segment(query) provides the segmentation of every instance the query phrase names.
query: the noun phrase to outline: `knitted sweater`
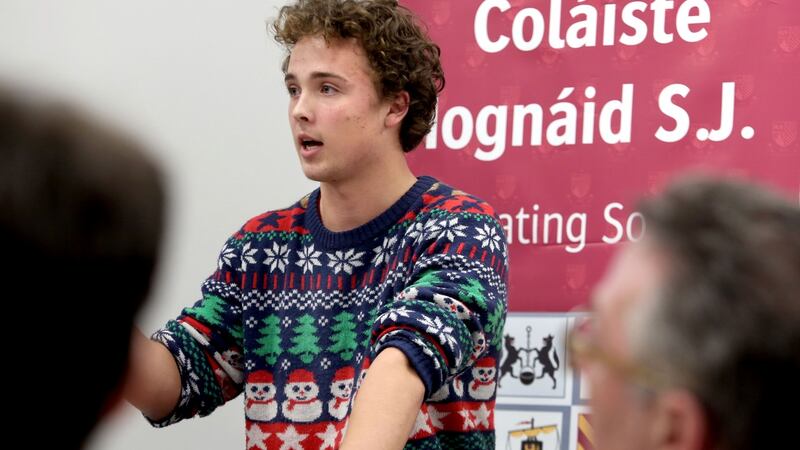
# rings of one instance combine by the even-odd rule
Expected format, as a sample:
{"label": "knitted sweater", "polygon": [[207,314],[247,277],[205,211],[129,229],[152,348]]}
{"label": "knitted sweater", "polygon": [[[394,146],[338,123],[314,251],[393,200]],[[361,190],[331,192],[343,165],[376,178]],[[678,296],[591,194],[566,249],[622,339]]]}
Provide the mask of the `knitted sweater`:
{"label": "knitted sweater", "polygon": [[347,232],[330,232],[321,222],[318,209],[319,189],[287,209],[268,212],[251,219],[224,244],[216,270],[202,285],[202,299],[152,336],[171,350],[180,369],[182,390],[178,406],[168,418],[151,424],[160,427],[197,415],[203,416],[245,391],[246,449],[337,449],[341,441],[354,398],[371,362],[381,350],[390,346],[403,351],[425,385],[425,398],[405,449],[494,449],[494,411],[497,365],[507,306],[506,284],[507,264],[505,237],[489,204],[428,177],[422,177],[390,208],[366,224]]}

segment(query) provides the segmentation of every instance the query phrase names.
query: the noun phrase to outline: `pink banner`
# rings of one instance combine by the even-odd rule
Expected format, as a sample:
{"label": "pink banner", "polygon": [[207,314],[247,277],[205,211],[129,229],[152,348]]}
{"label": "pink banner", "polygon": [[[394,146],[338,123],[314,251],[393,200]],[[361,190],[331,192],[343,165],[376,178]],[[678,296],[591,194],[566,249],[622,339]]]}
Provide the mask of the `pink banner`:
{"label": "pink banner", "polygon": [[486,199],[497,209],[510,242],[510,307],[511,311],[564,312],[588,300],[591,286],[598,280],[615,244],[640,237],[643,222],[634,209],[639,196],[655,192],[676,173],[691,169],[733,174],[769,183],[797,200],[800,187],[800,86],[800,3],[795,1],[737,0],[636,1],[498,0],[404,0],[428,26],[433,39],[441,46],[447,85],[439,101],[436,128],[409,158],[416,173],[432,173],[446,182]]}

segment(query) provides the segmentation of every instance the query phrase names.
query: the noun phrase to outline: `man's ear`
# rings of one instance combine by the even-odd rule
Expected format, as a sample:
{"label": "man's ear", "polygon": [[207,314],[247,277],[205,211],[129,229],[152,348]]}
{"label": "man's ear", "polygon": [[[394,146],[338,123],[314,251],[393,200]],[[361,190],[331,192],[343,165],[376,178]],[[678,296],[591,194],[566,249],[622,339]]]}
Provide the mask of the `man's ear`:
{"label": "man's ear", "polygon": [[695,395],[684,389],[664,390],[659,393],[655,405],[654,423],[651,436],[653,444],[652,448],[662,450],[704,450],[709,443],[710,439],[709,421],[705,409]]}
{"label": "man's ear", "polygon": [[410,94],[406,91],[400,91],[390,100],[388,112],[385,119],[385,125],[389,128],[397,126],[400,124],[408,112],[410,100]]}

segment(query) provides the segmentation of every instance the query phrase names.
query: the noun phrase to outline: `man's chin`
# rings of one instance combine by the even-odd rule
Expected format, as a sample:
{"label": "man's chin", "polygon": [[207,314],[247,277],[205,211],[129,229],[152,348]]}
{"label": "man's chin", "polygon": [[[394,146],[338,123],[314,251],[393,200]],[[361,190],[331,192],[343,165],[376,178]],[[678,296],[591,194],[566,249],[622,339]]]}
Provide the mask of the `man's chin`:
{"label": "man's chin", "polygon": [[305,177],[310,180],[317,182],[321,182],[325,179],[324,175],[324,171],[319,170],[319,168],[307,165],[301,161],[301,169]]}
{"label": "man's chin", "polygon": [[331,183],[335,182],[340,178],[330,171],[317,167],[310,167],[303,164],[301,168],[306,178],[312,181],[322,183]]}
{"label": "man's chin", "polygon": [[325,174],[322,174],[318,172],[310,170],[303,170],[304,174],[306,178],[312,181],[321,183],[326,182],[330,182],[329,177],[326,177]]}

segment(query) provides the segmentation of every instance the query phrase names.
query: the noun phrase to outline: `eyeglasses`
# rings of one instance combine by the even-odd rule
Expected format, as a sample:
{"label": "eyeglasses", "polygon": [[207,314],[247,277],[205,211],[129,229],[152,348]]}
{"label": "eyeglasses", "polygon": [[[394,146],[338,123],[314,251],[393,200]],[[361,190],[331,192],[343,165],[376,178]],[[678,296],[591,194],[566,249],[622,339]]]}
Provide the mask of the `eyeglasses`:
{"label": "eyeglasses", "polygon": [[580,370],[585,363],[592,361],[598,362],[615,372],[631,383],[650,390],[659,390],[668,386],[665,379],[656,372],[636,363],[624,360],[606,351],[597,344],[595,319],[591,316],[579,317],[568,334],[567,345],[571,356],[570,360],[574,370]]}

